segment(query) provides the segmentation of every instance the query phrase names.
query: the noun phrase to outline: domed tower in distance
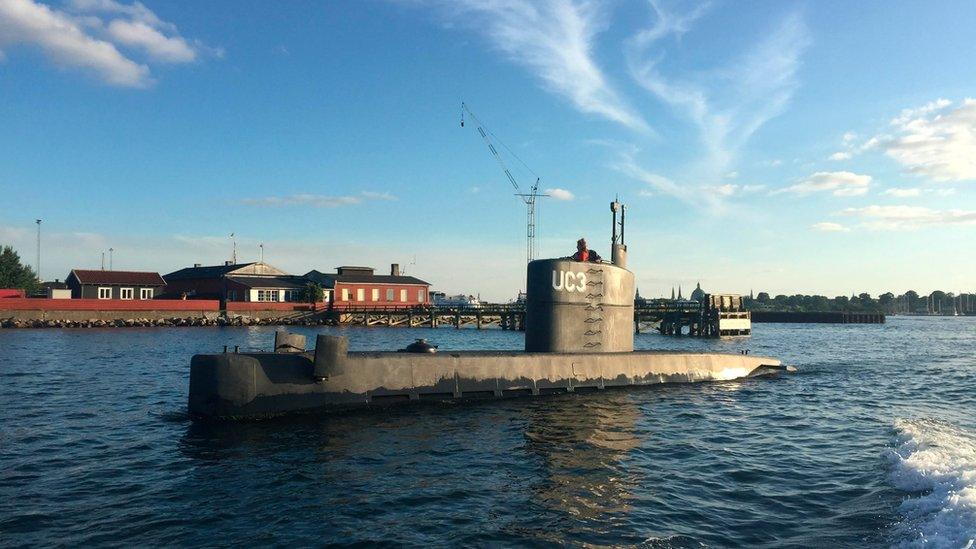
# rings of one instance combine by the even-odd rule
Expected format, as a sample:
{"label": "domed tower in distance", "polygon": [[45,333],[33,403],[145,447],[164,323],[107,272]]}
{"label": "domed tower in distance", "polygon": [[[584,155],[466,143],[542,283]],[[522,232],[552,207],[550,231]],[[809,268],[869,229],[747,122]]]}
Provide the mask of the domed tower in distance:
{"label": "domed tower in distance", "polygon": [[694,301],[698,301],[700,304],[705,298],[705,292],[701,289],[700,282],[696,285],[696,289],[692,293],[690,298]]}

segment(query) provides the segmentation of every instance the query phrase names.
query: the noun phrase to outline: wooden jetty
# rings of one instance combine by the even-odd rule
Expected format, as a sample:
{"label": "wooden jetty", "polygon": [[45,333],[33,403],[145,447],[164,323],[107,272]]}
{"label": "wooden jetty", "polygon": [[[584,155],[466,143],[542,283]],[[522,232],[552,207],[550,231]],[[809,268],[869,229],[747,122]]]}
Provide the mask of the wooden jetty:
{"label": "wooden jetty", "polygon": [[705,294],[702,301],[677,302],[687,304],[665,312],[657,328],[663,335],[688,335],[698,337],[718,337],[747,336],[751,335],[751,313],[745,310],[742,297],[737,295],[719,294]]}
{"label": "wooden jetty", "polygon": [[[417,327],[438,328],[442,327],[509,330],[524,331],[525,325],[525,310],[522,304],[500,304],[477,307],[455,306],[345,308],[328,311],[327,316],[333,323],[358,326],[397,327]],[[698,315],[700,304],[695,301],[680,302],[653,302],[636,305],[634,315],[635,329],[637,333],[651,329],[656,326],[669,314],[692,316]]]}
{"label": "wooden jetty", "polygon": [[329,316],[333,321],[342,324],[362,326],[405,327],[424,327],[435,328],[447,326],[456,328],[471,327],[478,329],[496,327],[505,330],[513,330],[524,331],[525,311],[521,305],[490,305],[476,308],[451,306],[441,307],[408,307],[368,308],[358,309],[352,308],[330,311]]}
{"label": "wooden jetty", "polygon": [[881,312],[856,312],[842,311],[820,312],[793,312],[771,311],[753,311],[752,316],[754,322],[761,323],[831,323],[854,324],[884,324],[887,316]]}

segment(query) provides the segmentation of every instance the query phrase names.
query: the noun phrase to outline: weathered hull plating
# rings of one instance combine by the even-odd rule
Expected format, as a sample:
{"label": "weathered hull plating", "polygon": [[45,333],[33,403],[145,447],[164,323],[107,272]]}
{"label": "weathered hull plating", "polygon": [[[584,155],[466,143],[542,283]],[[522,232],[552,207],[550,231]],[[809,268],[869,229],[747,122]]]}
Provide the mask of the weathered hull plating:
{"label": "weathered hull plating", "polygon": [[448,352],[426,355],[390,352],[359,352],[317,358],[311,353],[289,354],[270,353],[197,355],[192,359],[188,410],[196,416],[224,418],[256,418],[327,407],[355,407],[427,400],[503,398],[666,383],[732,379],[774,372],[781,368],[779,360],[751,355],[659,352],[581,353],[469,352]]}

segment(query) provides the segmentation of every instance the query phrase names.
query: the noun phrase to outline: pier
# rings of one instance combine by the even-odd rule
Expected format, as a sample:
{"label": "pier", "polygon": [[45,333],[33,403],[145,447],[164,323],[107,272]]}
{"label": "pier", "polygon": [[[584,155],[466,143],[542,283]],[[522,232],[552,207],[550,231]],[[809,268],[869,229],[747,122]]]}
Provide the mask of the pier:
{"label": "pier", "polygon": [[887,316],[881,312],[854,312],[844,311],[822,312],[788,312],[766,311],[752,311],[753,322],[762,323],[829,323],[852,324],[884,324]]}
{"label": "pier", "polygon": [[[506,330],[525,331],[525,307],[520,304],[492,304],[475,308],[460,306],[361,308],[347,308],[332,310],[327,313],[330,321],[341,325],[388,327],[418,327],[439,328],[444,327],[486,329],[493,328]],[[684,302],[674,303],[656,302],[638,305],[634,309],[635,332],[640,333],[654,328],[670,315],[677,315],[682,318],[699,318],[701,306],[696,302]]]}
{"label": "pier", "polygon": [[[723,337],[751,335],[751,313],[745,310],[742,297],[737,295],[717,295],[705,294],[701,302],[688,302],[686,307],[665,312],[658,327],[659,332],[664,335],[688,335],[698,337]],[[638,331],[641,324],[637,323]]]}
{"label": "pier", "polygon": [[329,319],[338,324],[361,326],[404,327],[424,327],[435,328],[448,326],[458,329],[465,327],[480,329],[495,327],[505,330],[525,331],[525,311],[522,305],[490,305],[476,308],[468,307],[414,307],[364,308],[360,309],[346,308],[329,312]]}

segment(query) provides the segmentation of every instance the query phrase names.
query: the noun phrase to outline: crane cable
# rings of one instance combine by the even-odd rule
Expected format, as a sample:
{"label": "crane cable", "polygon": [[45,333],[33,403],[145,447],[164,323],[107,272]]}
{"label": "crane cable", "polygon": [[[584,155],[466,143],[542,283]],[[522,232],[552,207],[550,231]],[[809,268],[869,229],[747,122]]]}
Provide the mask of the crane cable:
{"label": "crane cable", "polygon": [[521,190],[517,182],[494,145],[493,142],[497,142],[529,172],[536,177],[536,182],[533,188],[533,195],[537,190],[541,177],[533,170],[506,144],[495,134],[489,129],[487,129],[480,119],[476,116],[463,101],[461,104],[461,127],[464,128],[464,120],[465,112],[474,119],[478,126],[477,128],[479,133],[488,146],[491,153],[500,166],[511,183],[516,190]]}

